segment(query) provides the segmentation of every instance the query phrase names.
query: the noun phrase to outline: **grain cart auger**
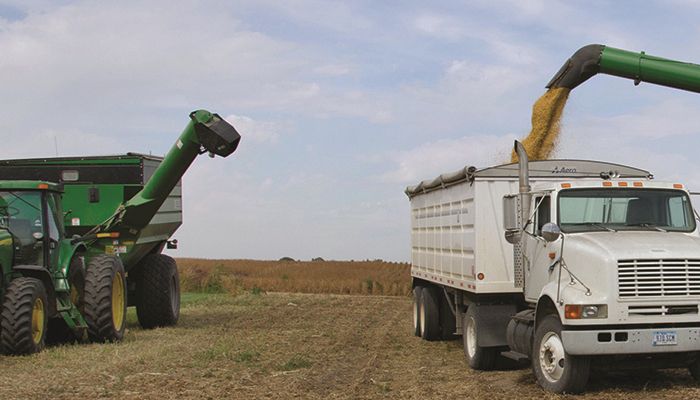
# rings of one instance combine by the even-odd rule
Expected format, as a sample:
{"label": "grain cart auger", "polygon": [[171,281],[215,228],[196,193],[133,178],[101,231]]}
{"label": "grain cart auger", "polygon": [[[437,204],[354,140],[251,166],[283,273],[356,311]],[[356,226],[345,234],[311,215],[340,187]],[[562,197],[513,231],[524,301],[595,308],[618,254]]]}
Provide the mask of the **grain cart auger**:
{"label": "grain cart auger", "polygon": [[648,55],[643,52],[637,53],[598,44],[591,44],[581,48],[572,55],[545,87],[550,88],[562,87],[573,89],[594,75],[600,73],[632,79],[637,86],[641,81],[679,89],[700,93],[700,65],[656,57]]}
{"label": "grain cart auger", "polygon": [[127,305],[135,305],[139,322],[144,328],[173,325],[178,321],[180,303],[179,282],[175,260],[160,253],[165,247],[174,248],[177,241],[169,239],[181,223],[181,196],[180,179],[197,156],[204,153],[226,157],[236,150],[241,137],[233,127],[217,115],[203,110],[190,113],[190,122],[166,156],[162,158],[132,153],[114,156],[11,160],[0,161],[0,295],[2,302],[0,317],[0,348],[4,354],[27,354],[40,351],[46,342],[83,341],[117,341],[123,338]]}

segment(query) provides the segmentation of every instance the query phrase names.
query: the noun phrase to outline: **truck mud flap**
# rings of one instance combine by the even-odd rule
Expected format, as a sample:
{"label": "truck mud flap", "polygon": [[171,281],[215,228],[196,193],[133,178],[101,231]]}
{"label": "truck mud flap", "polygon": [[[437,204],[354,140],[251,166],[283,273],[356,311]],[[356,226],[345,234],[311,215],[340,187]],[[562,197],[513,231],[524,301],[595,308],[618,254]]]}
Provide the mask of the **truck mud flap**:
{"label": "truck mud flap", "polygon": [[477,337],[477,344],[482,347],[486,347],[507,346],[506,334],[507,326],[512,316],[518,312],[515,304],[501,304],[497,305],[479,304],[472,303],[469,307],[476,307],[477,328],[481,331]]}

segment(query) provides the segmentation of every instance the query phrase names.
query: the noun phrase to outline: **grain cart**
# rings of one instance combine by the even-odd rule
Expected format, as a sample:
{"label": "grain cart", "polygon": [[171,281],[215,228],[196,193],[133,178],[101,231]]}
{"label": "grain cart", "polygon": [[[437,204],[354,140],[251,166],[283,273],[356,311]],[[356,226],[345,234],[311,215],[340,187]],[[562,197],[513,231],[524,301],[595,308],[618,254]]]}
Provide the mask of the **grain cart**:
{"label": "grain cart", "polygon": [[[499,355],[530,362],[539,385],[552,392],[579,392],[585,389],[591,367],[606,366],[653,368],[687,367],[694,378],[700,381],[700,235],[687,189],[680,183],[655,181],[649,171],[610,163],[580,160],[549,160],[528,162],[523,146],[515,142],[520,163],[481,169],[469,167],[405,189],[411,203],[412,238],[412,266],[415,334],[429,341],[461,335],[466,359],[473,369],[492,369]],[[592,44],[577,51],[546,87],[574,88],[598,72],[700,93],[700,66]]]}
{"label": "grain cart", "polygon": [[3,300],[0,321],[0,344],[5,354],[25,354],[41,351],[46,341],[76,340],[119,341],[124,335],[126,307],[135,304],[140,325],[146,328],[176,324],[179,316],[179,283],[175,260],[160,253],[166,247],[176,247],[176,241],[169,239],[181,223],[181,196],[180,179],[197,156],[204,153],[226,157],[235,151],[240,139],[235,129],[216,114],[198,110],[190,114],[190,122],[167,155],[162,158],[131,153],[119,156],[10,160],[0,162],[0,295]]}

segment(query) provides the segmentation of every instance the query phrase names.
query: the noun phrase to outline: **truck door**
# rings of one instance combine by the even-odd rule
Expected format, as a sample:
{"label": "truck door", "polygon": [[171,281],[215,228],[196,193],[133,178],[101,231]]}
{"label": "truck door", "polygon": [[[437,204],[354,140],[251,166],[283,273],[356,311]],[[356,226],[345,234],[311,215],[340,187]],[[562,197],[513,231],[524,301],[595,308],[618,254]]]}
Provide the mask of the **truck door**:
{"label": "truck door", "polygon": [[525,296],[527,300],[538,300],[542,287],[548,282],[550,277],[549,266],[552,262],[549,257],[550,252],[556,252],[559,248],[558,241],[550,243],[544,240],[541,233],[542,227],[552,219],[552,208],[550,195],[542,195],[533,197],[533,205],[532,209],[535,210],[532,222],[528,226],[525,232],[525,246],[524,250],[525,258]]}

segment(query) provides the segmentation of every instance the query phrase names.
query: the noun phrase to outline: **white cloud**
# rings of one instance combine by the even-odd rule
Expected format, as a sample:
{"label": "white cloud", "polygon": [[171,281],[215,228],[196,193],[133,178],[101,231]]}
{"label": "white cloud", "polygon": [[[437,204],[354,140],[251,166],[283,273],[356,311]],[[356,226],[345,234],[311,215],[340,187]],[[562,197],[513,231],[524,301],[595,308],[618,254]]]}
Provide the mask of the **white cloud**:
{"label": "white cloud", "polygon": [[278,142],[279,138],[280,125],[276,123],[270,122],[258,121],[246,116],[231,115],[223,118],[233,125],[245,141],[251,140],[250,141],[262,143],[270,143],[274,144]]}
{"label": "white cloud", "polygon": [[506,163],[510,161],[510,154],[515,136],[481,136],[464,137],[451,140],[440,140],[424,144],[409,150],[389,153],[383,156],[394,164],[391,170],[385,173],[381,177],[383,181],[407,184],[413,184],[426,179],[431,179],[443,173],[453,171],[466,166],[473,166],[482,167]]}

